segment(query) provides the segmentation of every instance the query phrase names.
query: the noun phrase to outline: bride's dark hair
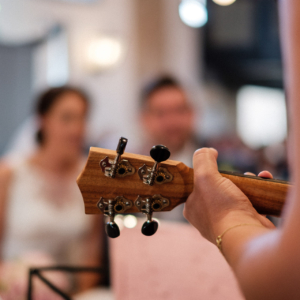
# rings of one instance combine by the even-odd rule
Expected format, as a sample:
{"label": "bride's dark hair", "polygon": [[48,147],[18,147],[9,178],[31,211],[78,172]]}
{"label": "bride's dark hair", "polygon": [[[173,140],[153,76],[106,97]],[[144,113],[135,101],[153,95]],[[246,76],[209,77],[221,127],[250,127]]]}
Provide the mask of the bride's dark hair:
{"label": "bride's dark hair", "polygon": [[[77,94],[88,106],[89,104],[89,99],[86,93],[82,90],[78,88],[70,86],[61,86],[63,87],[59,87],[51,88],[41,93],[37,99],[35,110],[36,114],[41,117],[45,116],[57,102],[58,101],[60,100],[61,96],[67,93],[72,93]],[[42,128],[41,128],[37,131],[36,136],[36,140],[40,145],[43,144],[44,140],[44,134]]]}

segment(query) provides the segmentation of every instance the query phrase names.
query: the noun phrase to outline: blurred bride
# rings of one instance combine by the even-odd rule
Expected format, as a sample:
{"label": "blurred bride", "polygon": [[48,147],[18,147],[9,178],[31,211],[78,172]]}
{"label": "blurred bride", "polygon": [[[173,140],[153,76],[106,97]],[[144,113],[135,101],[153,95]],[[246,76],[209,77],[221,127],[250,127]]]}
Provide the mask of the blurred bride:
{"label": "blurred bride", "polygon": [[[81,195],[76,185],[76,178],[82,169],[84,160],[83,153],[83,143],[89,104],[86,95],[77,88],[67,87],[53,88],[40,95],[35,109],[39,119],[40,128],[36,135],[38,146],[34,154],[16,165],[8,167],[2,163],[0,169],[0,298],[7,299],[25,299],[28,267],[53,264],[95,266],[100,265],[101,249],[100,240],[101,224],[100,219],[93,216],[86,216]],[[77,288],[85,289],[94,283],[96,279],[84,275],[76,283]],[[36,293],[38,299],[54,299],[53,295],[47,289]],[[70,288],[71,283],[64,279],[54,276],[53,280],[60,284],[62,288]]]}

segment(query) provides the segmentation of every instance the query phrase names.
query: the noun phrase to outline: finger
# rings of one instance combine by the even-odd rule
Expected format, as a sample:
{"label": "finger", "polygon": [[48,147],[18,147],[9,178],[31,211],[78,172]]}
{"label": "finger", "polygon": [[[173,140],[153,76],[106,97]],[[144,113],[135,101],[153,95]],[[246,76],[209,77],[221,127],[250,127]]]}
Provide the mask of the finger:
{"label": "finger", "polygon": [[263,171],[259,173],[258,176],[261,177],[271,179],[273,178],[273,175],[268,171]]}
{"label": "finger", "polygon": [[212,148],[202,148],[200,149],[199,149],[194,153],[193,162],[194,169],[196,174],[200,175],[218,173],[217,158],[218,154],[217,150],[216,150]]}
{"label": "finger", "polygon": [[209,149],[210,149],[212,153],[215,157],[216,161],[218,157],[218,151],[214,148],[210,147]]}
{"label": "finger", "polygon": [[[272,179],[273,178],[272,174],[268,171],[264,171],[260,172],[257,176],[264,178]],[[256,176],[254,173],[250,172],[245,172],[244,175],[255,176]]]}
{"label": "finger", "polygon": [[245,172],[244,175],[255,176],[256,176],[254,173],[250,172]]}

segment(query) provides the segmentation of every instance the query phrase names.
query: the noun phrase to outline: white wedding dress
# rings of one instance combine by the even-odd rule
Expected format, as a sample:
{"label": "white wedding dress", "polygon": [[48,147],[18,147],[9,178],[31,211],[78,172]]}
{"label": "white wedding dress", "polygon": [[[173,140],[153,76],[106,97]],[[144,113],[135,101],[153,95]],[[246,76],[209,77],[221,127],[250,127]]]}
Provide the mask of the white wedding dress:
{"label": "white wedding dress", "polygon": [[56,176],[41,169],[26,161],[13,168],[13,177],[9,189],[6,206],[5,220],[3,241],[1,246],[2,250],[2,260],[15,260],[27,253],[40,252],[45,253],[53,258],[56,263],[61,264],[72,264],[81,263],[78,260],[81,254],[82,242],[86,234],[91,228],[92,216],[85,215],[83,201],[79,190],[76,184],[76,176],[67,180],[58,175]]}

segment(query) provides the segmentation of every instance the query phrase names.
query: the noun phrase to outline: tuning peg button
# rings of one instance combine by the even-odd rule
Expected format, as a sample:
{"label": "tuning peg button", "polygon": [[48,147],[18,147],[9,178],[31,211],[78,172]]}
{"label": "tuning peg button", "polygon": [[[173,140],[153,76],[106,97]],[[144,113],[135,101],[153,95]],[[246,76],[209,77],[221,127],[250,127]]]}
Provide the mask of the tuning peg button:
{"label": "tuning peg button", "polygon": [[[170,156],[170,152],[168,148],[166,146],[162,145],[156,145],[150,150],[150,154],[151,156],[155,161],[155,162],[152,168],[148,170],[146,166],[142,166],[139,170],[139,175],[145,184],[152,186],[157,175],[158,165],[161,162],[167,160]],[[159,184],[163,181],[163,177],[162,180],[158,181]],[[171,178],[168,174],[169,179]]]}
{"label": "tuning peg button", "polygon": [[127,143],[128,139],[123,137],[122,136],[119,140],[119,142],[116,150],[117,154],[122,155],[124,153]]}
{"label": "tuning peg button", "polygon": [[114,201],[111,199],[109,199],[108,202],[108,215],[110,220],[106,224],[105,230],[106,230],[107,235],[111,238],[115,238],[119,236],[120,235],[120,231],[118,226],[114,221],[115,212],[114,211]]}
{"label": "tuning peg button", "polygon": [[151,204],[152,202],[150,198],[147,198],[145,201],[145,205],[144,212],[147,216],[147,220],[143,225],[141,231],[145,236],[151,236],[156,233],[156,232],[158,228],[158,222],[153,220],[152,219],[152,209]]}
{"label": "tuning peg button", "polygon": [[122,156],[125,150],[127,143],[127,139],[123,137],[122,136],[119,140],[116,150],[117,154],[113,161],[108,158],[110,157],[106,157],[100,161],[100,166],[105,176],[112,178],[119,177],[123,177],[134,174],[135,172],[135,168],[130,164],[128,160],[124,159],[121,160],[121,156]]}
{"label": "tuning peg button", "polygon": [[170,157],[170,152],[168,148],[166,146],[162,145],[156,145],[155,147],[154,145],[150,151],[150,154],[153,159],[157,162],[159,163],[166,160]]}
{"label": "tuning peg button", "polygon": [[119,236],[120,235],[120,231],[118,225],[114,222],[107,222],[105,229],[107,234],[110,238],[115,238]]}
{"label": "tuning peg button", "polygon": [[147,220],[143,225],[141,230],[144,235],[147,236],[151,236],[156,233],[156,232],[158,228],[158,222],[153,220]]}

